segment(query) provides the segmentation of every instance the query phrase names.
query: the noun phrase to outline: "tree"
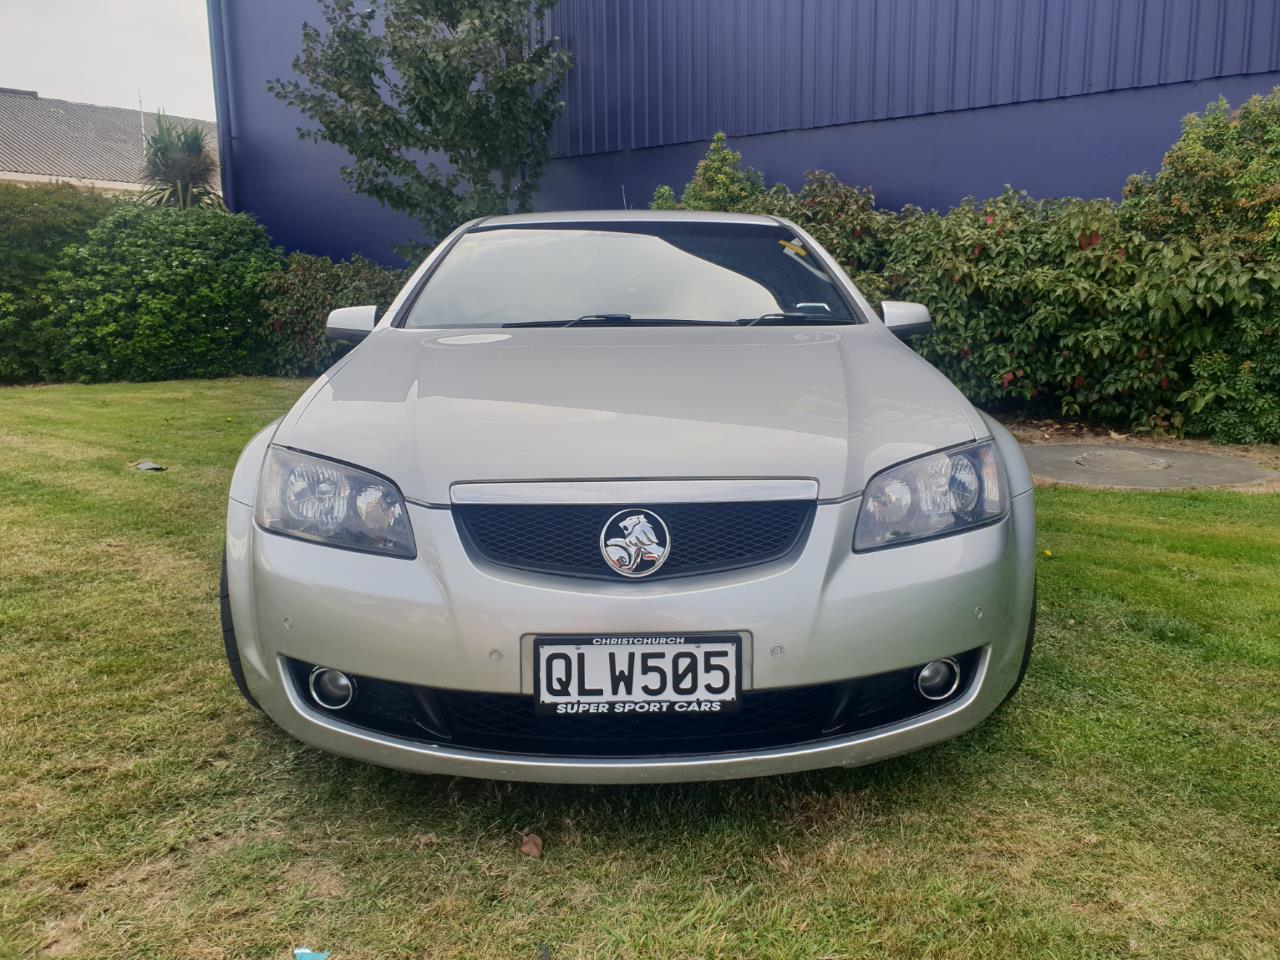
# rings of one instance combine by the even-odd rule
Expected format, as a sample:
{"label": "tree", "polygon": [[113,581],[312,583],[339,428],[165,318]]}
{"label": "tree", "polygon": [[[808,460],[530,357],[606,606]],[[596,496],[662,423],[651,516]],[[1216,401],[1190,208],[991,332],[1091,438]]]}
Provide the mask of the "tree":
{"label": "tree", "polygon": [[224,204],[214,185],[218,167],[207,146],[206,131],[197,124],[176,125],[162,113],[156,115],[156,131],[146,138],[143,180],[149,187],[139,199],[143,204],[188,209],[192,207],[224,208]]}
{"label": "tree", "polygon": [[471,217],[529,209],[549,156],[548,137],[563,104],[557,99],[572,57],[544,35],[543,15],[556,0],[365,0],[358,11],[352,0],[324,0],[322,10],[328,32],[304,23],[302,49],[292,66],[299,79],[275,80],[267,86],[280,100],[301,110],[316,126],[298,131],[301,138],[338,144],[353,158],[340,172],[350,187],[418,220],[430,242]]}
{"label": "tree", "polygon": [[1274,261],[1280,253],[1280,85],[1265,96],[1254,96],[1233,111],[1225,99],[1209,104],[1203,113],[1184,117],[1181,136],[1166,154],[1156,176],[1135,175],[1126,183],[1122,213],[1129,223],[1152,238],[1189,237],[1200,243],[1232,241],[1246,260]]}
{"label": "tree", "polygon": [[697,164],[693,178],[685,187],[678,201],[671,187],[664,185],[657,188],[651,202],[652,209],[679,209],[726,212],[756,212],[766,192],[762,173],[757,169],[741,166],[742,154],[731,149],[723,131],[714,135],[707,153]]}

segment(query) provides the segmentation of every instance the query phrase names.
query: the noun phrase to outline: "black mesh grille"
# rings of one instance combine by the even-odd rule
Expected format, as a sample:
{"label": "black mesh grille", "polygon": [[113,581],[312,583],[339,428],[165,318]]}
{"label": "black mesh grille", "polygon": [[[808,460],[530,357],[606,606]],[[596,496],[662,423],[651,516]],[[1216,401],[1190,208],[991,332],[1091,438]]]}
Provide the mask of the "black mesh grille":
{"label": "black mesh grille", "polygon": [[[477,750],[561,757],[620,757],[665,756],[759,749],[806,743],[858,732],[915,717],[942,705],[919,697],[914,688],[915,667],[823,685],[743,692],[740,710],[731,713],[609,714],[550,715],[536,712],[532,696],[443,690],[356,676],[357,697],[351,706],[332,715],[353,725],[397,736]],[[951,699],[961,697],[971,684],[982,650],[976,649],[957,656],[963,681]],[[306,679],[313,665],[291,659],[291,671],[300,694],[306,698]]]}
{"label": "black mesh grille", "polygon": [[802,544],[815,509],[813,501],[762,501],[741,503],[670,504],[653,507],[640,505],[502,506],[456,506],[452,511],[467,549],[491,563],[532,571],[579,577],[618,578],[601,557],[599,542],[602,527],[621,509],[655,512],[663,518],[670,535],[670,553],[664,565],[647,579],[687,576],[755,565],[783,558]]}

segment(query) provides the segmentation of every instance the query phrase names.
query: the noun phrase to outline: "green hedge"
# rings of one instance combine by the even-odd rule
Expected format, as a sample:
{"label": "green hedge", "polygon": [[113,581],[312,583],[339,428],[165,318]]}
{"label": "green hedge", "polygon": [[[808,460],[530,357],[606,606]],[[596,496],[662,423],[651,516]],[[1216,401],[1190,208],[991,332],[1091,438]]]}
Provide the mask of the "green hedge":
{"label": "green hedge", "polygon": [[815,235],[837,258],[870,298],[915,300],[929,305],[936,327],[918,348],[976,403],[989,409],[1075,416],[1134,429],[1201,434],[1226,442],[1280,442],[1280,95],[1280,89],[1232,111],[1223,102],[1185,120],[1183,133],[1154,177],[1131,177],[1124,201],[1034,200],[1013,190],[985,202],[966,201],[945,214],[908,207],[899,213],[878,209],[870,191],[842,184],[828,173],[811,173],[801,192],[765,184],[718,135],[677,202],[674,190],[660,187],[653,199],[654,208],[717,209],[785,215]]}
{"label": "green hedge", "polygon": [[89,230],[115,209],[120,202],[100,193],[82,190],[66,183],[21,185],[14,183],[0,183],[0,291],[19,298],[28,293],[53,266],[59,254],[68,244],[83,241]]}
{"label": "green hedge", "polygon": [[0,383],[29,381],[38,378],[39,370],[31,342],[32,324],[40,312],[39,288],[43,278],[54,266],[60,253],[67,245],[83,241],[89,230],[115,209],[119,202],[99,193],[79,189],[69,184],[33,184],[28,186],[0,182]]}
{"label": "green hedge", "polygon": [[343,263],[301,254],[282,257],[251,217],[204,209],[184,211],[142,206],[65,186],[0,187],[0,355],[0,382],[143,380],[237,374],[299,375],[320,372],[343,347],[323,339],[325,319],[333,307],[375,303],[385,309],[407,277],[404,270],[387,269],[360,257]]}
{"label": "green hedge", "polygon": [[[1259,277],[1272,277],[1280,254],[1280,90],[1266,97],[1254,97],[1233,112],[1224,100],[1210,106],[1203,115],[1186,117],[1182,136],[1167,155],[1156,177],[1134,176],[1127,185],[1122,211],[1127,224],[1150,238],[1170,237],[1185,241],[1226,265],[1243,285],[1252,271],[1255,291]],[[1181,400],[1188,404],[1189,430],[1228,441],[1251,442],[1280,439],[1280,308],[1273,288],[1257,291],[1259,300],[1235,311],[1228,336],[1218,336],[1192,361],[1190,383]]]}
{"label": "green hedge", "polygon": [[42,373],[49,379],[88,381],[119,380],[136,381],[263,372],[269,368],[268,343],[260,306],[261,286],[266,275],[279,268],[279,259],[262,228],[251,217],[212,210],[144,207],[128,203],[91,229],[84,243],[66,248],[44,282],[44,313],[35,324],[36,339],[43,348]]}
{"label": "green hedge", "polygon": [[268,338],[271,344],[269,373],[290,376],[319,373],[346,347],[324,338],[324,328],[328,313],[338,307],[377,304],[381,315],[406,280],[409,271],[384,268],[361,256],[342,262],[304,254],[293,254],[287,258],[282,269],[265,276],[262,288],[262,305]]}

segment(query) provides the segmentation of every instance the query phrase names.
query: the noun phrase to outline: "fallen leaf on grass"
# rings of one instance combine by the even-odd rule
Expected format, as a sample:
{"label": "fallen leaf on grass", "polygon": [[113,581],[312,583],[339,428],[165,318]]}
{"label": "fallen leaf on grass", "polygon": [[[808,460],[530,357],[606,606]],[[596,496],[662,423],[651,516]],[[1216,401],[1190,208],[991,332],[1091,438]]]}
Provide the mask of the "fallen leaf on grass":
{"label": "fallen leaf on grass", "polygon": [[541,858],[543,851],[543,841],[537,834],[526,834],[523,838],[520,848],[520,853],[531,858]]}
{"label": "fallen leaf on grass", "polygon": [[437,835],[434,833],[416,835],[413,839],[413,846],[418,849],[424,849],[436,845],[438,841]]}

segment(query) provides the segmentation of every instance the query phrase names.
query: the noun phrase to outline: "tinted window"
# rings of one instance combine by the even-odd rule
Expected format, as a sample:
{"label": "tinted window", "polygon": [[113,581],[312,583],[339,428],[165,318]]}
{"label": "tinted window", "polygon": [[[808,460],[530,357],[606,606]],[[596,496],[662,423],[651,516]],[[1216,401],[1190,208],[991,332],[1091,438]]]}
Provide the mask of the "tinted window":
{"label": "tinted window", "polygon": [[701,222],[635,222],[481,227],[463,236],[444,258],[419,295],[404,325],[411,327],[471,327],[533,322],[570,321],[586,316],[623,313],[637,320],[710,321],[727,322],[774,313],[803,313],[825,321],[856,322],[851,308],[824,267],[792,232],[780,226]]}

